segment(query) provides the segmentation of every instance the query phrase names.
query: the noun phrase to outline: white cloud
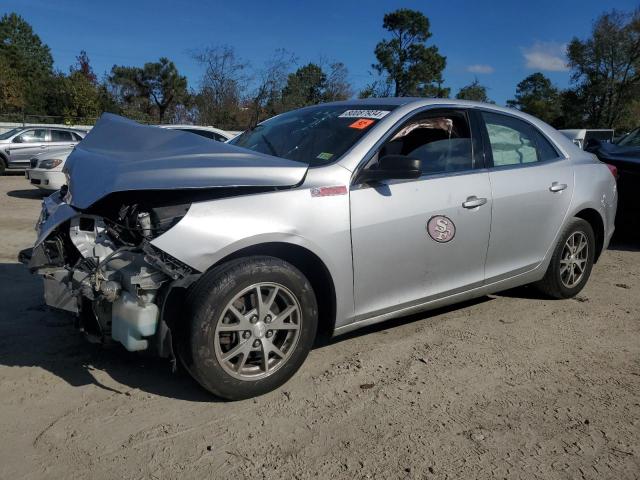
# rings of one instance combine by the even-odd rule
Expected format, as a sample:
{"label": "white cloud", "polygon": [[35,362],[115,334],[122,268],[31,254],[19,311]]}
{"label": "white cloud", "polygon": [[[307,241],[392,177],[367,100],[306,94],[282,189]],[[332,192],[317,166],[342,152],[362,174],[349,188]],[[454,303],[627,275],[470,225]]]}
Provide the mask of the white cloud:
{"label": "white cloud", "polygon": [[494,68],[492,66],[483,64],[473,64],[475,65],[470,65],[467,67],[467,71],[472,73],[483,74],[490,74],[494,72]]}
{"label": "white cloud", "polygon": [[523,48],[522,52],[525,59],[526,68],[543,71],[565,71],[569,70],[566,58],[566,44],[554,42],[535,42],[531,47]]}

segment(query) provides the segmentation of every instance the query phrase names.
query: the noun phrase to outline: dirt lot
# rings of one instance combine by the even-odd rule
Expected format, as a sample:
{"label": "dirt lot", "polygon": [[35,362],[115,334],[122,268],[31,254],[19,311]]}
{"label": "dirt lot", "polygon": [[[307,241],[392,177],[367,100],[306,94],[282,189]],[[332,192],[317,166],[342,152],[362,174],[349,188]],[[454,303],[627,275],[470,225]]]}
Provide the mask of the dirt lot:
{"label": "dirt lot", "polygon": [[40,282],[14,261],[18,251],[34,242],[33,224],[39,211],[40,196],[20,176],[0,177],[0,293],[0,432],[0,478],[330,478],[560,478],[640,478],[640,244],[620,238],[596,265],[588,286],[577,299],[562,301],[543,300],[524,288],[451,308],[387,323],[331,342],[315,349],[299,373],[283,388],[257,399],[233,403],[216,402],[184,374],[170,374],[167,363],[87,343],[65,316],[44,309]]}

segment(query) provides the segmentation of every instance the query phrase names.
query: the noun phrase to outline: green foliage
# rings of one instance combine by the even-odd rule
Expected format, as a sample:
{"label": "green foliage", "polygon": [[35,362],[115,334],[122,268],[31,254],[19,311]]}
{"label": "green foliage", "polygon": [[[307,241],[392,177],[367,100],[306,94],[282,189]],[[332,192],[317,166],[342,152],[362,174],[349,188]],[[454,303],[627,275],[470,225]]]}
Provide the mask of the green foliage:
{"label": "green foliage", "polygon": [[[442,80],[442,73],[446,65],[446,57],[440,55],[436,46],[427,47],[425,43],[431,36],[429,20],[424,14],[418,11],[407,9],[400,9],[384,15],[383,26],[393,37],[389,40],[383,40],[376,45],[375,53],[378,63],[372,66],[379,74],[386,74],[393,85],[394,96],[443,96],[448,95],[448,89],[441,88]],[[364,94],[375,94],[375,87]]]}
{"label": "green foliage", "polygon": [[530,75],[517,84],[515,98],[507,102],[507,106],[513,107],[537,117],[546,122],[552,125],[558,125],[562,116],[562,107],[560,91],[552,84],[551,80],[538,71]]}
{"label": "green foliage", "polygon": [[[53,73],[53,60],[49,49],[33,31],[30,25],[16,13],[4,14],[0,20],[0,58],[9,73],[2,83],[14,85],[10,87],[4,86],[5,92],[10,90],[14,93],[4,93],[15,100],[9,103],[10,107],[23,109],[28,113],[38,113],[48,110],[46,101],[48,81]],[[19,78],[18,87],[10,78]],[[20,89],[20,94],[15,93]]]}
{"label": "green foliage", "polygon": [[482,102],[489,103],[493,103],[488,97],[487,92],[487,88],[479,83],[479,80],[476,78],[472,83],[461,88],[456,95],[456,99],[461,99]]}
{"label": "green foliage", "polygon": [[613,10],[602,15],[595,21],[590,38],[582,40],[574,37],[567,49],[572,79],[576,86],[575,91],[578,103],[582,106],[582,114],[588,127],[597,127],[608,128],[621,126],[628,121],[632,102],[640,97],[640,8],[628,13]]}
{"label": "green foliage", "polygon": [[351,90],[346,78],[347,74],[346,67],[341,63],[334,63],[330,65],[330,70],[327,74],[320,65],[311,63],[299,68],[293,73],[288,75],[287,83],[282,92],[283,109],[287,110],[320,103],[347,99],[351,94]]}
{"label": "green foliage", "polygon": [[180,75],[174,63],[163,56],[158,62],[147,63],[142,67],[113,66],[109,80],[116,88],[125,105],[124,111],[131,112],[131,109],[141,112],[148,118],[156,118],[159,123],[163,122],[166,114],[169,109],[188,99],[187,82],[186,77]]}
{"label": "green foliage", "polygon": [[9,63],[6,58],[0,56],[0,112],[13,112],[20,111],[24,108],[25,102],[23,85],[19,74]]}

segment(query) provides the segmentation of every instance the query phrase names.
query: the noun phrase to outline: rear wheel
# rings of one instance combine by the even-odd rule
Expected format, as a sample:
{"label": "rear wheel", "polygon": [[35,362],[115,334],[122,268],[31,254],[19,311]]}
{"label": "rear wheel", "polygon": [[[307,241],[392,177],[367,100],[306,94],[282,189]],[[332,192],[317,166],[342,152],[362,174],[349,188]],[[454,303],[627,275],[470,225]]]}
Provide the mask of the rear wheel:
{"label": "rear wheel", "polygon": [[574,218],[565,229],[556,248],[544,278],[535,285],[538,289],[551,297],[560,299],[573,297],[583,289],[589,278],[594,261],[595,249],[595,238],[593,230],[589,223],[579,218]]}
{"label": "rear wheel", "polygon": [[201,385],[219,397],[235,400],[261,395],[282,385],[299,369],[311,349],[317,329],[317,307],[315,295],[309,282],[303,274],[291,264],[273,257],[250,257],[230,262],[204,275],[190,292],[187,299],[190,316],[189,331],[181,347],[181,357],[187,368]]}

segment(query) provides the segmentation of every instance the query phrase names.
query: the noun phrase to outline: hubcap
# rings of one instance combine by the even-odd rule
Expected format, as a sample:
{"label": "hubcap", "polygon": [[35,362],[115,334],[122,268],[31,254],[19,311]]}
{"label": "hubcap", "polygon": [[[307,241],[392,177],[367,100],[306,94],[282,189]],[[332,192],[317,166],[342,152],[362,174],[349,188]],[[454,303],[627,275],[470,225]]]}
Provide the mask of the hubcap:
{"label": "hubcap", "polygon": [[583,232],[579,231],[573,233],[567,240],[563,249],[560,262],[560,278],[563,285],[567,288],[572,288],[579,284],[584,275],[588,259],[588,243],[586,235]]}
{"label": "hubcap", "polygon": [[236,378],[243,380],[256,380],[272,374],[280,368],[289,358],[294,350],[299,338],[302,319],[301,310],[298,300],[292,292],[282,285],[274,283],[258,283],[246,288],[236,295],[226,306],[217,322],[214,337],[214,347],[217,360],[226,372]]}

